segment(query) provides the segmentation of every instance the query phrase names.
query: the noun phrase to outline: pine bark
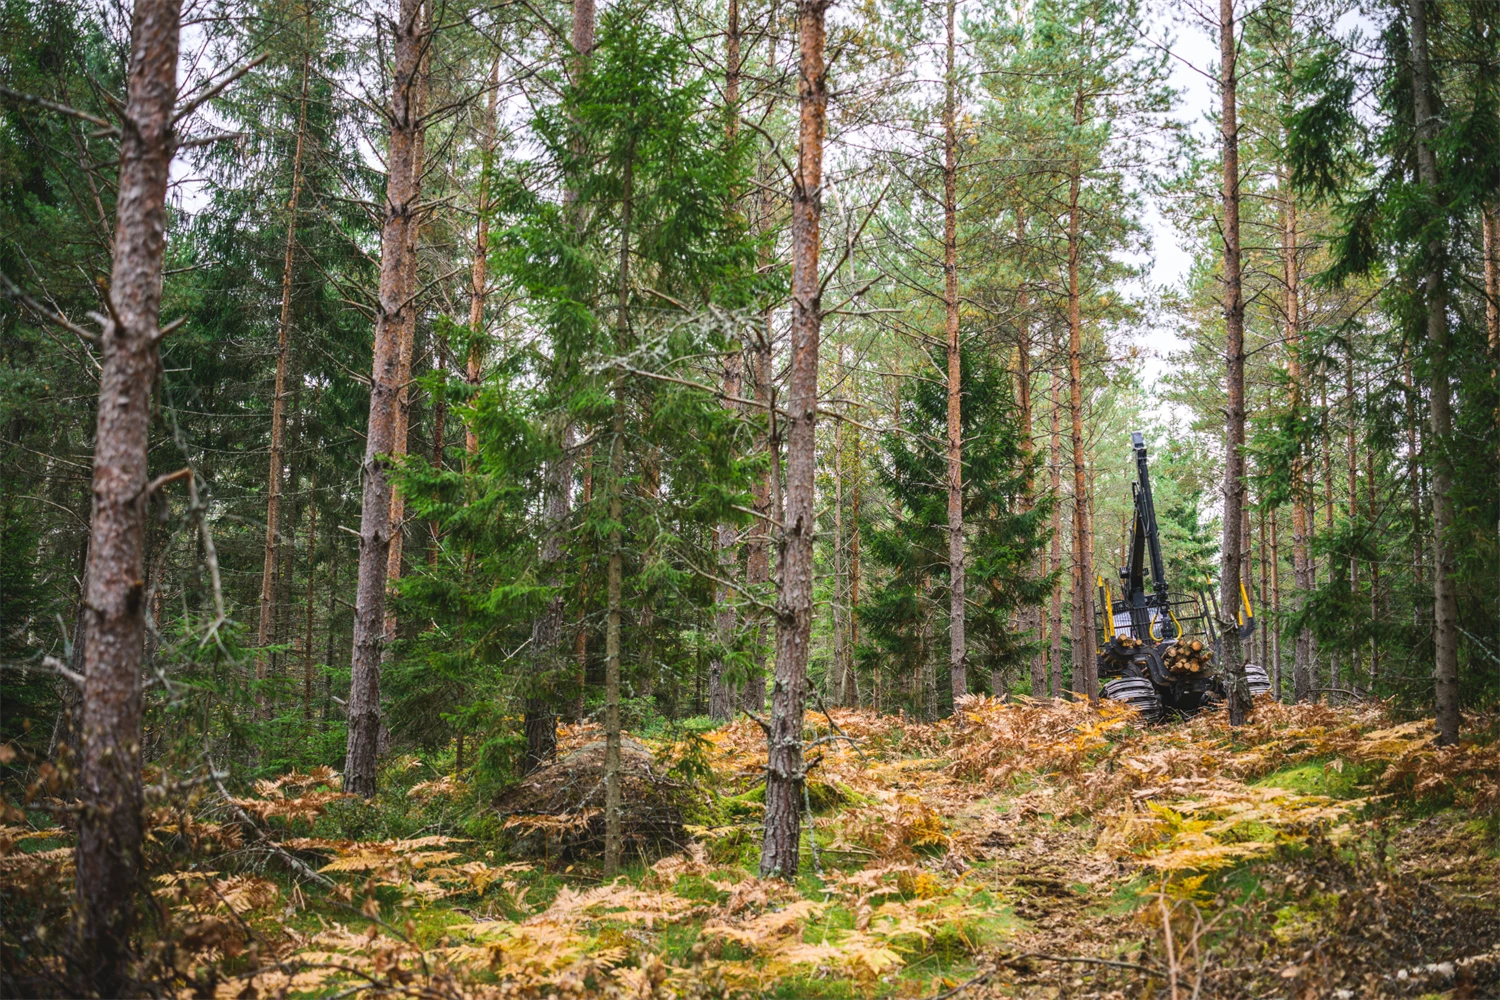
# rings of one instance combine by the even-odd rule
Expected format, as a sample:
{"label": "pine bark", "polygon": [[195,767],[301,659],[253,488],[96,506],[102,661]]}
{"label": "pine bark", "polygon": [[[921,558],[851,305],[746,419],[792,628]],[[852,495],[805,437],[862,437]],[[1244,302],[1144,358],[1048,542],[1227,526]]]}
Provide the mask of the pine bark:
{"label": "pine bark", "polygon": [[[1304,405],[1304,379],[1301,361],[1300,268],[1298,237],[1298,216],[1295,203],[1283,177],[1282,233],[1281,248],[1284,290],[1284,322],[1288,377],[1292,395],[1290,406],[1294,413],[1300,413]],[[1293,510],[1293,578],[1296,608],[1300,610],[1313,587],[1310,553],[1311,518],[1308,506],[1308,488],[1303,451],[1299,442],[1291,467],[1291,486]],[[1310,629],[1304,626],[1294,636],[1293,699],[1297,704],[1313,697],[1314,647]]]}
{"label": "pine bark", "polygon": [[1270,524],[1271,604],[1272,616],[1270,625],[1272,650],[1272,660],[1274,667],[1274,694],[1277,701],[1284,701],[1283,670],[1281,651],[1281,611],[1279,565],[1279,539],[1277,519],[1277,508],[1273,506],[1270,516]]}
{"label": "pine bark", "polygon": [[944,295],[947,354],[947,430],[948,554],[950,585],[949,630],[949,669],[954,706],[967,692],[965,558],[963,512],[961,354],[957,273],[956,190],[957,167],[955,47],[955,0],[948,0],[946,14],[946,52],[943,191],[944,205]]}
{"label": "pine bark", "polygon": [[[1083,423],[1080,265],[1081,261],[1081,163],[1075,154],[1070,167],[1068,214],[1068,314],[1069,336],[1068,358],[1073,478],[1073,544],[1072,589],[1073,689],[1094,701],[1098,698],[1097,665],[1094,655],[1092,537],[1089,515],[1087,478],[1086,439]],[[1074,99],[1074,125],[1080,130],[1085,120],[1085,97],[1080,89]]]}
{"label": "pine bark", "polygon": [[[1334,514],[1332,456],[1332,436],[1325,432],[1321,437],[1322,477],[1324,524],[1331,536],[1334,528]],[[1341,687],[1339,653],[1331,648],[1328,657],[1328,679],[1323,693],[1330,694],[1330,702],[1336,695],[1336,689]],[[1326,425],[1332,427],[1331,412],[1328,405],[1328,381],[1326,369],[1320,366],[1319,377],[1319,408]],[[1331,582],[1333,571],[1333,557],[1331,553],[1326,558],[1328,575]]]}
{"label": "pine bark", "polygon": [[[747,546],[746,582],[753,590],[771,581],[771,524],[780,521],[779,482],[780,448],[780,432],[772,383],[773,375],[771,345],[772,341],[771,312],[766,310],[762,337],[757,341],[753,353],[756,400],[765,406],[767,429],[760,442],[768,457],[766,472],[752,487],[752,498],[755,515]],[[743,689],[743,708],[757,714],[764,709],[767,683],[763,640],[765,624],[763,616],[755,624],[755,670]]]}
{"label": "pine bark", "polygon": [[[590,554],[586,552],[580,556],[580,575],[585,581],[580,590],[575,626],[575,691],[571,717],[573,722],[583,722],[586,712],[588,645],[587,608],[590,595],[586,580]],[[587,510],[593,498],[594,464],[593,443],[585,447],[582,460],[583,472],[580,507]]]}
{"label": "pine bark", "polygon": [[[1019,284],[1017,298],[1018,325],[1017,332],[1017,399],[1022,460],[1025,465],[1025,476],[1021,501],[1022,510],[1028,512],[1035,507],[1034,424],[1032,381],[1030,290],[1024,278]],[[1030,680],[1032,697],[1039,699],[1046,696],[1046,670],[1042,652],[1039,646],[1030,659]],[[1022,631],[1027,637],[1039,643],[1042,621],[1041,606],[1028,606],[1022,612]],[[1017,246],[1024,255],[1027,224],[1026,216],[1017,210]],[[992,682],[992,691],[997,698],[1003,694],[998,668]]]}
{"label": "pine bark", "polygon": [[370,404],[362,472],[362,506],[348,720],[349,731],[344,783],[345,790],[369,798],[376,792],[376,770],[380,725],[380,667],[385,635],[386,573],[391,541],[391,484],[388,473],[395,438],[398,397],[402,384],[399,375],[400,332],[412,307],[406,288],[410,234],[417,197],[416,137],[420,124],[417,107],[421,55],[424,48],[422,0],[401,0],[398,22],[392,26],[395,43],[387,157],[387,183],[382,234],[378,308],[376,312]]}
{"label": "pine bark", "polygon": [[[1452,428],[1449,364],[1450,333],[1447,316],[1448,292],[1444,277],[1445,251],[1441,236],[1432,238],[1426,249],[1428,271],[1422,284],[1426,307],[1431,431],[1434,445],[1431,478],[1434,619],[1434,668],[1437,744],[1457,744],[1459,732],[1459,705],[1457,654],[1457,601],[1453,545],[1449,532],[1453,518],[1452,483],[1453,473],[1449,445]],[[1439,176],[1433,142],[1437,98],[1429,59],[1426,0],[1408,0],[1411,41],[1413,106],[1416,122],[1418,180],[1436,202],[1439,198]]]}
{"label": "pine bark", "polygon": [[813,604],[814,491],[816,459],[816,416],[821,306],[819,267],[823,139],[828,95],[825,59],[827,0],[797,0],[799,51],[799,145],[791,199],[792,282],[786,447],[786,508],[780,546],[781,577],[777,603],[776,656],[768,750],[764,830],[760,874],[795,880],[799,861],[800,817],[804,779],[802,729]]}
{"label": "pine bark", "polygon": [[606,576],[607,594],[605,689],[605,719],[606,749],[604,767],[605,801],[605,832],[604,877],[609,880],[617,875],[622,853],[620,761],[621,757],[621,630],[622,620],[623,542],[620,528],[623,506],[626,405],[623,377],[618,375],[615,380],[609,468],[609,493],[608,506],[611,528],[608,538],[609,551]]}
{"label": "pine bark", "polygon": [[[1360,519],[1357,486],[1358,453],[1356,444],[1357,422],[1354,369],[1354,348],[1351,340],[1346,358],[1345,373],[1347,510],[1347,515],[1351,524],[1357,524]],[[1362,675],[1358,647],[1352,647],[1350,651],[1348,680],[1347,687],[1351,690],[1356,690]],[[1357,595],[1359,588],[1359,560],[1352,553],[1349,560],[1349,583],[1351,595]]]}
{"label": "pine bark", "polygon": [[142,662],[145,630],[144,551],[151,395],[157,366],[166,218],[165,201],[174,146],[173,115],[181,15],[180,0],[138,0],[134,7],[119,163],[113,259],[109,296],[111,309],[100,336],[101,366],[92,480],[92,505],[86,573],[82,750],[78,782],[78,843],[75,854],[80,956],[90,983],[99,996],[120,996],[129,988],[129,959],[136,927],[143,832],[141,766],[142,722]]}
{"label": "pine bark", "polygon": [[[728,522],[718,525],[715,539],[718,550],[720,575],[725,582],[717,585],[717,604],[714,616],[716,639],[720,651],[727,651],[733,637],[735,622],[732,587],[727,582],[733,578],[740,532]],[[729,0],[726,26],[725,129],[726,147],[732,150],[737,140],[741,50],[738,0]],[[712,718],[726,721],[735,712],[735,692],[725,676],[726,666],[725,652],[719,652],[710,660],[709,683],[709,713]],[[743,370],[743,353],[735,349],[724,356],[722,380],[726,407],[734,409],[739,405],[730,400],[740,395]],[[725,212],[732,215],[735,207],[732,199]]]}
{"label": "pine bark", "polygon": [[[397,398],[391,456],[395,464],[403,463],[409,452],[410,388],[418,308],[414,301],[419,288],[418,249],[421,220],[414,215],[407,229],[408,247],[405,257],[404,294],[409,306],[402,316],[398,333]],[[391,490],[391,531],[386,570],[388,593],[384,616],[385,644],[382,650],[383,660],[389,660],[398,625],[393,596],[403,573],[405,525],[405,493],[393,484]],[[415,88],[415,112],[416,118],[413,159],[413,201],[419,199],[422,179],[425,168],[425,111],[430,72],[430,50],[424,51]],[[431,19],[429,7],[423,15],[424,21]]]}
{"label": "pine bark", "polygon": [[[487,260],[489,237],[489,184],[495,144],[499,62],[498,57],[492,64],[486,113],[482,127],[481,142],[482,164],[476,199],[477,220],[470,283],[469,334],[470,338],[465,367],[465,380],[471,392],[477,391],[480,384],[485,350],[485,323],[484,314],[488,293]],[[478,442],[473,423],[469,422],[466,427],[465,445],[468,467],[471,472],[478,450]]]}
{"label": "pine bark", "polygon": [[1229,720],[1232,727],[1245,724],[1251,704],[1236,610],[1241,607],[1242,566],[1244,535],[1242,520],[1245,503],[1245,395],[1244,304],[1241,271],[1237,102],[1237,48],[1233,0],[1220,0],[1220,57],[1222,169],[1223,307],[1226,335],[1225,358],[1227,381],[1223,526],[1220,581],[1222,663],[1227,665],[1230,679],[1228,697]]}
{"label": "pine bark", "polygon": [[[621,723],[620,719],[623,556],[622,519],[623,515],[625,434],[627,410],[626,387],[623,373],[616,372],[614,385],[608,507],[610,523],[607,581],[605,756],[604,768],[605,802],[605,879],[613,878],[618,872],[623,848],[621,820]],[[624,161],[616,294],[616,351],[623,356],[630,348],[631,333],[629,309],[630,281],[630,248],[634,190],[634,151],[633,146]]]}
{"label": "pine bark", "polygon": [[305,720],[311,720],[314,681],[313,658],[314,589],[317,549],[316,531],[317,525],[316,480],[314,474],[310,481],[307,575],[305,602],[305,620],[303,650],[303,716]]}
{"label": "pine bark", "polygon": [[[269,467],[267,483],[267,511],[257,635],[257,645],[264,647],[271,644],[276,622],[275,584],[279,545],[278,531],[284,460],[286,381],[291,319],[294,259],[296,240],[298,206],[303,180],[303,163],[311,52],[304,50],[302,65],[297,128],[292,166],[291,189],[287,205],[287,226],[285,239],[272,415]],[[256,658],[256,680],[264,680],[268,661],[264,654]],[[256,697],[264,708],[263,694]]]}
{"label": "pine bark", "polygon": [[[1060,404],[1057,379],[1054,375],[1049,377],[1052,392],[1049,409],[1049,486],[1054,499],[1050,528],[1051,541],[1048,571],[1056,574],[1062,566],[1062,536]],[[1049,693],[1054,699],[1062,695],[1062,584],[1060,576],[1051,589],[1049,625],[1051,639],[1049,654]]]}

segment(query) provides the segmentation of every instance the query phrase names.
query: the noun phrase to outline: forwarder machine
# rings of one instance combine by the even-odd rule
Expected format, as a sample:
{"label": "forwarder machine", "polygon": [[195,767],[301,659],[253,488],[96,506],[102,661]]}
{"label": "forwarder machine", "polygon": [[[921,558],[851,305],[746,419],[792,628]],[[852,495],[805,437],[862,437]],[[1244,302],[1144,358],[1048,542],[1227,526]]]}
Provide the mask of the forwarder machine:
{"label": "forwarder machine", "polygon": [[[1103,696],[1128,704],[1151,721],[1189,716],[1226,698],[1228,679],[1217,670],[1222,646],[1214,624],[1219,608],[1212,592],[1176,595],[1169,591],[1149,478],[1147,452],[1142,433],[1131,434],[1138,477],[1132,484],[1134,515],[1127,566],[1119,568],[1121,596],[1115,600],[1102,576],[1098,579],[1100,613],[1096,620],[1100,641],[1098,670]],[[1242,612],[1236,615],[1242,641],[1253,634],[1256,624],[1248,598],[1241,585]],[[1270,690],[1270,679],[1262,666],[1247,663],[1246,673],[1252,695]],[[1152,591],[1146,592],[1147,557]]]}

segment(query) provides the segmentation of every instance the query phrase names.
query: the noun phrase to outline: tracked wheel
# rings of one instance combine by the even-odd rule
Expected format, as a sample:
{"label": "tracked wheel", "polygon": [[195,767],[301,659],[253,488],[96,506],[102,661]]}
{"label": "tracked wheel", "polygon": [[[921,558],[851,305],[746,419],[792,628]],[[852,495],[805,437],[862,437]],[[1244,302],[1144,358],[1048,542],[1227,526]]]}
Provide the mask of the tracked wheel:
{"label": "tracked wheel", "polygon": [[1251,695],[1254,696],[1271,691],[1272,687],[1270,678],[1265,668],[1260,665],[1252,663],[1246,663],[1246,677]]}
{"label": "tracked wheel", "polygon": [[1153,721],[1160,719],[1163,713],[1163,706],[1158,692],[1149,680],[1138,676],[1112,678],[1104,684],[1101,692],[1104,697],[1127,704],[1148,720]]}

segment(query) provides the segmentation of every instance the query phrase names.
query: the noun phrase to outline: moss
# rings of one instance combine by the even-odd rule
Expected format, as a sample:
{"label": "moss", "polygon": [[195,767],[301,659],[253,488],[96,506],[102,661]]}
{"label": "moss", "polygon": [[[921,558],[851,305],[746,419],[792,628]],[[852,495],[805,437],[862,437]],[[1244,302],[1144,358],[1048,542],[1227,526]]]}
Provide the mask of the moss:
{"label": "moss", "polygon": [[1276,771],[1251,784],[1257,786],[1276,787],[1306,795],[1322,795],[1334,798],[1353,798],[1363,793],[1370,777],[1366,767],[1325,757],[1312,760]]}

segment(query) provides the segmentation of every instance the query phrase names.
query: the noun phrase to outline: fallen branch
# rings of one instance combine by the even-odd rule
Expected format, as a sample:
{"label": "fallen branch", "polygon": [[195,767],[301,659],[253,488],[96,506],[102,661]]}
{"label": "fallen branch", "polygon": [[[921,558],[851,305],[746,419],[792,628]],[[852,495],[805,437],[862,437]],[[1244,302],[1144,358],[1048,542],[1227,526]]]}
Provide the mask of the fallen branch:
{"label": "fallen branch", "polygon": [[1027,952],[1002,961],[1003,965],[1010,966],[1026,959],[1036,959],[1064,963],[1092,964],[1141,972],[1153,975],[1161,975],[1161,970],[1136,963],[1082,956],[1061,956],[1032,952]]}

